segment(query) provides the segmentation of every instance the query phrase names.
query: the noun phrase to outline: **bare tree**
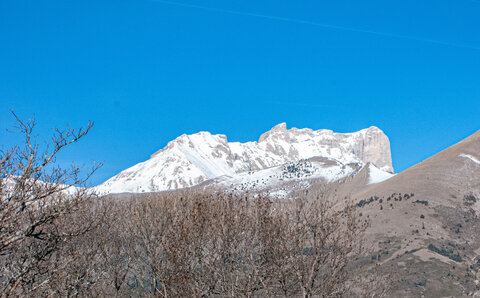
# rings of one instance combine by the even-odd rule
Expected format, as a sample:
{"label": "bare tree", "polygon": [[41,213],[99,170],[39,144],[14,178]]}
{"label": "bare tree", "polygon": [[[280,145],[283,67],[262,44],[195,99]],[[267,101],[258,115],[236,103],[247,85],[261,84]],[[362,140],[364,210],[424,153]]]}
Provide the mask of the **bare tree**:
{"label": "bare tree", "polygon": [[[274,272],[280,275],[278,279],[282,286],[283,295],[288,296],[292,288],[294,292],[300,292],[303,297],[341,295],[346,293],[344,286],[348,277],[346,268],[362,251],[361,237],[366,227],[365,222],[359,222],[353,209],[349,205],[337,211],[326,196],[322,195],[313,200],[296,199],[292,202],[293,206],[288,206],[282,231],[277,231],[276,237],[270,239],[278,243],[271,245],[278,251],[270,254],[278,268]],[[287,284],[293,280],[293,288]],[[281,259],[274,260],[280,256]]]}
{"label": "bare tree", "polygon": [[123,212],[128,237],[124,237],[131,266],[129,273],[132,280],[136,280],[136,288],[143,288],[143,294],[163,297],[176,296],[212,296],[235,297],[272,296],[339,296],[361,291],[362,285],[355,282],[352,266],[363,252],[362,237],[368,222],[360,219],[351,205],[334,206],[326,194],[312,198],[304,197],[286,200],[282,200],[259,196],[250,197],[221,193],[203,193],[186,191],[169,194],[156,194],[142,200],[128,201]]}
{"label": "bare tree", "polygon": [[127,222],[124,218],[125,214],[120,213],[123,209],[119,207],[119,203],[109,201],[105,202],[108,213],[104,215],[104,219],[101,226],[99,226],[93,234],[95,239],[89,242],[90,245],[97,248],[97,254],[96,261],[98,265],[97,271],[102,273],[97,286],[96,284],[97,291],[100,296],[120,297],[129,292],[128,279],[131,269],[134,255],[128,246],[129,240],[133,235],[129,234],[129,227],[125,225]]}
{"label": "bare tree", "polygon": [[6,295],[12,294],[19,295],[25,295],[45,287],[54,273],[54,269],[51,262],[54,258],[58,258],[58,251],[66,239],[82,234],[91,229],[91,224],[84,223],[78,226],[65,225],[63,221],[67,217],[71,218],[82,214],[83,203],[92,196],[84,189],[75,187],[83,185],[98,167],[96,166],[84,175],[79,167],[73,166],[67,170],[55,165],[55,157],[60,150],[69,145],[76,142],[86,135],[94,125],[90,122],[87,127],[76,130],[69,128],[62,130],[56,129],[50,142],[42,152],[34,134],[35,120],[23,121],[13,114],[17,122],[16,131],[24,137],[24,144],[1,152],[0,157],[0,256],[2,264],[0,282],[1,291]]}

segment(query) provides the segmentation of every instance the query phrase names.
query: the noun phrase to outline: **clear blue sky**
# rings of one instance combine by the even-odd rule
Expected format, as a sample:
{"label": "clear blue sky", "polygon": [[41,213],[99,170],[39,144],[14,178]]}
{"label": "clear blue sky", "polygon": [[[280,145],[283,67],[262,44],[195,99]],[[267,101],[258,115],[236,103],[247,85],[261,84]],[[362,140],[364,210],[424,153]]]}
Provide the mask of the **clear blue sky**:
{"label": "clear blue sky", "polygon": [[14,124],[8,110],[12,108],[23,118],[37,116],[39,136],[49,136],[52,128],[67,125],[80,126],[92,119],[96,124],[90,135],[57,158],[60,164],[76,163],[89,165],[93,160],[104,161],[105,165],[91,181],[96,184],[141,161],[179,135],[203,130],[226,134],[231,141],[251,141],[279,122],[286,122],[289,127],[326,128],[341,132],[350,132],[374,125],[380,127],[390,137],[395,170],[401,171],[434,154],[480,129],[480,0],[333,1],[177,0],[181,5],[166,1],[132,0],[100,1],[0,0],[0,145],[8,147],[19,139],[4,131]]}

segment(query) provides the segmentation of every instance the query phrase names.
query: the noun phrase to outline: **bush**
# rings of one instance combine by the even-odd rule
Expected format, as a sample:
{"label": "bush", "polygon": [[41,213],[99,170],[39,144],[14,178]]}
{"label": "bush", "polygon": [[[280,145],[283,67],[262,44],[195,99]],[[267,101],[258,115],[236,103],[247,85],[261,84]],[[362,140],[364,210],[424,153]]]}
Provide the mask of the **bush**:
{"label": "bush", "polygon": [[417,200],[412,203],[417,203],[422,204],[426,206],[428,206],[428,201],[424,200]]}
{"label": "bush", "polygon": [[445,250],[447,249],[441,248],[441,249],[432,244],[429,244],[428,249],[434,252],[447,257],[457,262],[462,262],[462,258],[461,257],[458,253],[454,253],[453,249]]}

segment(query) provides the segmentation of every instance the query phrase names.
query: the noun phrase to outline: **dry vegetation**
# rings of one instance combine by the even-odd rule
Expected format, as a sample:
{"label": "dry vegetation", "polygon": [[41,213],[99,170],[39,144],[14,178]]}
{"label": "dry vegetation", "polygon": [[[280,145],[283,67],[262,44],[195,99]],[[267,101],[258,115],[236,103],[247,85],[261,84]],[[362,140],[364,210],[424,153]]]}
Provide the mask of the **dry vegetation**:
{"label": "dry vegetation", "polygon": [[334,206],[324,191],[308,196],[280,200],[259,196],[244,196],[222,193],[179,192],[119,200],[96,197],[81,187],[73,193],[65,191],[68,186],[81,185],[90,175],[82,179],[78,167],[65,170],[52,166],[55,154],[61,149],[85,136],[92,126],[79,130],[56,131],[51,152],[40,154],[32,136],[35,121],[23,122],[18,120],[20,132],[26,137],[25,146],[2,152],[0,158],[0,290],[3,296],[105,296],[206,297],[301,296],[305,297],[346,296],[370,296],[380,293],[384,288],[378,277],[360,266],[364,249],[362,238],[368,222],[358,216],[355,207],[350,205]]}

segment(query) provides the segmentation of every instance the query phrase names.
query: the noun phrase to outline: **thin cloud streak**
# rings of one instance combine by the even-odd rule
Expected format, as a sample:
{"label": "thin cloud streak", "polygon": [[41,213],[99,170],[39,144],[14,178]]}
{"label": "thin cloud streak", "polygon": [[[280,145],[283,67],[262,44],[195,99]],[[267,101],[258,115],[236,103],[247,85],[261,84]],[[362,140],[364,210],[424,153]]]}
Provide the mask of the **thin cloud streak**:
{"label": "thin cloud streak", "polygon": [[298,102],[286,102],[272,101],[268,101],[265,103],[277,105],[292,106],[300,107],[313,108],[319,108],[338,109],[342,109],[346,107],[342,105],[338,105],[318,104],[313,104]]}
{"label": "thin cloud streak", "polygon": [[252,17],[292,23],[307,25],[329,29],[347,31],[367,34],[380,36],[401,39],[416,41],[452,47],[476,50],[480,50],[480,46],[474,46],[466,44],[454,43],[418,37],[413,36],[390,33],[354,28],[309,21],[299,19],[282,17],[246,12],[217,8],[179,2],[164,0],[150,0],[153,2],[176,6],[199,9],[209,11],[235,15]]}

